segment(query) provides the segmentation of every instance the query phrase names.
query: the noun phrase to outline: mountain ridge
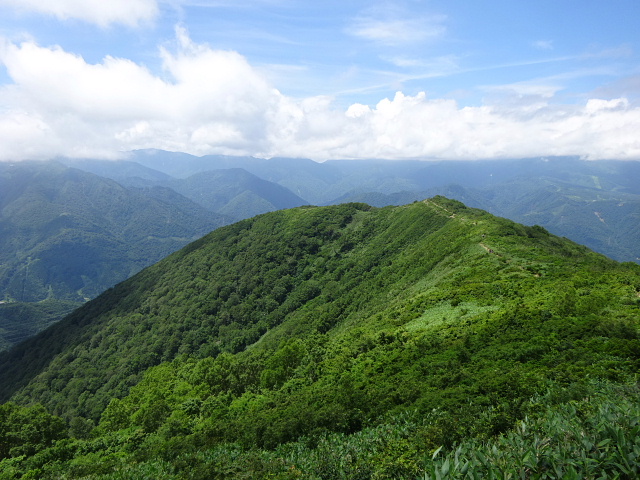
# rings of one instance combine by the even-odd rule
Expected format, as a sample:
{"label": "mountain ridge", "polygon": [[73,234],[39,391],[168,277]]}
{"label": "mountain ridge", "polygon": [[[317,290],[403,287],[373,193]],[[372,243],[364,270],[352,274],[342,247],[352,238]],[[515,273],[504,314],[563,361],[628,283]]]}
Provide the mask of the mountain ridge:
{"label": "mountain ridge", "polygon": [[[639,320],[640,265],[619,263],[537,226],[526,227],[440,196],[402,206],[377,208],[362,204],[296,208],[267,213],[217,229],[107,291],[55,325],[0,356],[0,395],[16,424],[58,425],[67,422],[69,434],[52,435],[35,455],[30,437],[17,441],[1,462],[23,472],[39,470],[41,479],[64,473],[75,479],[94,474],[99,479],[129,472],[132,479],[152,470],[169,478],[259,478],[278,473],[290,478],[357,478],[343,462],[328,473],[323,463],[349,449],[356,468],[382,477],[414,478],[421,473],[420,458],[435,458],[438,451],[468,440],[494,439],[541,412],[538,398],[546,393],[545,409],[565,405],[565,400],[625,389],[640,364]],[[608,400],[612,408],[633,394],[625,392]],[[365,445],[368,453],[348,445]]]}
{"label": "mountain ridge", "polygon": [[[103,201],[97,212],[61,212],[55,198],[67,196],[66,205],[88,205],[85,193],[100,195],[100,189],[85,190],[68,187],[79,180],[70,179],[65,192],[52,190],[55,181],[38,192],[31,192],[31,208],[21,213],[15,206],[4,207],[5,214],[13,209],[16,217],[40,218],[40,227],[4,246],[6,252],[22,249],[14,258],[31,258],[37,261],[18,264],[11,258],[0,264],[0,284],[9,285],[4,291],[3,301],[57,299],[61,294],[56,286],[64,277],[75,276],[73,290],[63,294],[79,302],[94,296],[108,286],[163,256],[148,253],[157,250],[165,254],[186,243],[193,235],[166,231],[167,223],[190,224],[189,229],[206,217],[200,206],[222,215],[208,229],[268,211],[311,203],[365,202],[378,207],[403,204],[440,194],[528,225],[538,224],[555,234],[567,237],[620,261],[640,262],[640,196],[636,193],[640,166],[635,162],[587,162],[574,158],[565,158],[464,162],[386,161],[334,161],[319,163],[304,159],[209,156],[198,157],[174,152],[132,152],[128,160],[112,161],[61,159],[62,164],[114,180],[128,190],[128,204],[159,213],[161,218],[153,225],[143,215],[129,221],[129,226],[118,226],[118,222],[130,215],[124,208],[102,219],[102,212],[113,207]],[[34,326],[56,321],[60,317],[44,306],[14,305],[12,311],[0,308],[0,343],[8,347],[3,327],[11,338],[20,339],[38,330],[20,328],[14,322],[14,314],[20,306],[26,324]],[[118,275],[99,275],[103,258],[115,258],[111,267]],[[7,199],[16,193],[21,181],[3,186],[0,197]],[[4,238],[10,240],[18,230],[4,221]],[[44,250],[36,252],[26,249],[39,236]],[[138,266],[119,268],[124,257]],[[112,187],[108,197],[126,199]],[[51,250],[46,268],[39,256]],[[47,164],[41,163],[42,174],[36,182],[43,182]],[[73,245],[78,254],[70,258],[65,254]],[[176,208],[181,213],[167,216],[168,208]],[[188,207],[183,195],[199,206]],[[139,237],[137,231],[147,227],[148,234]],[[28,282],[48,275],[52,277],[41,282]],[[58,259],[67,259],[64,265],[54,264]],[[128,245],[126,254],[117,254]],[[77,271],[83,275],[78,281]]]}
{"label": "mountain ridge", "polygon": [[[368,198],[377,206],[396,205],[442,193],[475,207],[528,224],[539,223],[557,234],[567,237],[620,261],[639,261],[640,251],[636,241],[637,236],[616,218],[611,230],[602,229],[597,218],[578,213],[579,220],[562,227],[562,219],[552,210],[545,211],[542,221],[531,217],[537,206],[523,195],[518,201],[511,192],[522,190],[537,195],[545,195],[545,179],[564,185],[574,198],[587,202],[595,189],[621,203],[627,200],[629,213],[640,216],[640,199],[637,185],[640,178],[640,163],[632,161],[587,161],[574,157],[552,157],[520,159],[461,161],[412,160],[402,161],[364,160],[333,160],[321,163],[305,159],[234,157],[213,155],[198,157],[173,152],[155,151],[135,151],[128,159],[179,177],[218,169],[241,168],[263,179],[283,186],[310,204],[325,205]],[[507,203],[521,202],[514,207],[530,210],[519,214]],[[267,208],[263,200],[255,198],[242,203],[262,202],[262,209]],[[237,206],[230,203],[223,211],[230,214]],[[607,213],[619,217],[610,208]],[[457,192],[449,187],[460,186]],[[586,228],[590,234],[580,233]]]}
{"label": "mountain ridge", "polygon": [[[387,239],[383,242],[382,240],[377,240],[375,245],[370,245],[362,239],[356,244],[349,240],[345,240],[351,235],[356,235],[348,227],[349,223],[345,223],[347,218],[348,218],[350,222],[354,221],[353,218],[358,218],[358,212],[363,211],[369,211],[370,207],[356,204],[341,205],[343,206],[331,207],[313,208],[309,210],[304,208],[278,212],[259,216],[252,219],[239,222],[231,226],[225,227],[221,230],[217,230],[177,252],[171,255],[166,259],[153,266],[146,269],[131,280],[111,289],[110,289],[99,297],[101,302],[105,302],[117,311],[123,308],[130,314],[134,314],[142,321],[142,325],[146,324],[148,329],[149,324],[149,320],[144,320],[144,317],[151,315],[150,319],[154,317],[153,311],[158,307],[152,307],[154,302],[149,303],[149,299],[136,300],[135,299],[142,295],[143,289],[149,286],[152,278],[159,273],[153,273],[156,272],[161,272],[165,265],[169,263],[175,262],[179,259],[187,258],[191,252],[195,252],[207,245],[207,249],[211,252],[211,256],[215,250],[214,243],[219,243],[225,246],[226,252],[220,262],[226,262],[224,256],[231,256],[228,258],[234,258],[237,254],[232,252],[237,251],[239,252],[243,250],[236,250],[238,247],[233,247],[234,242],[239,242],[238,246],[242,249],[242,245],[246,245],[249,248],[260,248],[248,243],[248,239],[242,237],[242,232],[252,231],[255,228],[254,225],[260,225],[263,220],[269,224],[273,221],[280,222],[284,221],[285,227],[291,218],[305,218],[308,216],[313,219],[313,212],[318,212],[316,215],[322,216],[321,212],[323,212],[322,208],[332,208],[332,211],[347,212],[342,214],[343,216],[343,220],[333,219],[333,223],[338,222],[338,225],[341,225],[340,230],[344,233],[339,237],[343,240],[331,239],[331,235],[336,233],[335,227],[324,227],[330,229],[325,233],[320,235],[329,235],[329,244],[336,242],[338,242],[336,246],[330,248],[333,248],[332,253],[329,257],[333,257],[335,262],[337,262],[336,258],[348,257],[349,252],[359,244],[358,248],[363,251],[362,255],[366,258],[366,262],[359,261],[358,265],[352,265],[353,270],[350,275],[350,278],[358,274],[364,275],[365,279],[369,274],[367,270],[374,267],[380,269],[381,267],[377,258],[378,253],[374,254],[373,252],[380,248],[379,252],[387,252],[382,254],[382,256],[391,255],[398,258],[397,262],[402,256],[403,246],[402,242],[398,243],[398,240],[382,235],[382,238]],[[276,266],[281,265],[279,268],[281,272],[290,272],[284,275],[275,285],[270,285],[269,290],[275,288],[277,292],[278,285],[282,285],[284,297],[277,297],[277,293],[275,298],[279,298],[281,303],[267,316],[265,322],[253,324],[251,324],[248,331],[245,327],[248,325],[238,325],[235,329],[230,330],[222,325],[216,328],[218,329],[222,328],[223,336],[222,338],[227,338],[222,344],[227,345],[221,350],[217,349],[217,347],[212,349],[211,343],[207,342],[201,344],[197,343],[200,342],[210,334],[204,333],[213,328],[215,329],[210,331],[216,331],[215,325],[209,325],[205,323],[200,323],[199,329],[203,332],[196,335],[200,340],[193,337],[191,347],[184,348],[186,344],[184,339],[178,341],[176,347],[171,346],[172,342],[170,339],[173,334],[169,335],[166,342],[160,342],[163,344],[155,354],[151,349],[143,356],[144,351],[140,349],[140,345],[136,345],[137,356],[147,358],[141,362],[141,365],[148,366],[155,363],[161,359],[170,359],[175,352],[172,353],[172,349],[182,345],[182,351],[185,353],[189,353],[193,354],[199,351],[203,348],[211,350],[212,352],[227,350],[232,352],[239,351],[258,340],[271,327],[268,326],[270,322],[278,321],[278,316],[290,309],[294,307],[291,304],[292,291],[299,291],[300,301],[308,302],[317,296],[321,291],[329,287],[317,285],[313,280],[309,285],[309,280],[301,281],[299,286],[292,283],[298,275],[309,275],[304,273],[304,268],[302,272],[294,273],[298,270],[291,270],[292,266],[287,267],[283,266],[287,264],[284,260],[287,256],[286,252],[290,252],[289,255],[293,255],[293,258],[297,258],[302,255],[298,261],[302,261],[307,255],[307,248],[314,252],[318,248],[315,237],[307,237],[303,234],[301,238],[297,238],[297,236],[291,237],[288,241],[292,243],[292,245],[298,245],[299,250],[291,246],[283,248],[280,238],[278,241],[279,248],[284,250],[280,255],[284,255],[280,261],[275,263]],[[420,207],[429,209],[432,213],[429,217],[428,223],[436,223],[433,225],[445,225],[452,222],[460,228],[469,228],[468,223],[474,223],[470,220],[466,220],[463,214],[459,213],[456,209],[463,209],[462,205],[451,201],[435,201],[427,200],[413,205],[401,207],[395,207],[394,209],[390,210],[384,208],[376,211],[380,212],[401,212],[405,209],[411,210]],[[498,223],[506,222],[505,224],[506,238],[513,236],[517,238],[527,239],[528,238],[534,239],[555,238],[550,236],[542,229],[538,229],[530,227],[517,226],[513,223],[497,219]],[[95,310],[96,302],[91,302],[77,311],[72,316],[65,320],[63,324],[54,330],[49,329],[47,335],[52,335],[55,330],[62,329],[66,325],[84,325],[87,321],[96,322],[99,317],[96,315]],[[154,298],[160,299],[167,295],[167,298],[174,298],[172,301],[173,308],[183,309],[180,304],[182,296],[178,295],[178,299],[174,296],[185,288],[196,288],[187,286],[193,284],[202,273],[196,273],[192,274],[188,274],[178,283],[181,284],[180,290],[173,292],[165,287],[166,288],[159,289],[160,294],[156,286],[156,293],[153,294]],[[489,232],[480,234],[480,233],[474,234],[477,238],[477,242],[474,242],[474,248],[476,252],[472,255],[476,256],[474,257],[488,255],[496,259],[499,262],[503,255],[498,245],[493,245],[489,239],[481,239],[481,235],[489,235]],[[553,240],[550,245],[554,248],[559,248],[563,251],[572,252],[563,254],[566,258],[570,260],[572,256],[580,257],[580,255],[592,254],[585,248],[564,240]],[[246,267],[247,272],[243,273],[244,282],[251,285],[255,284],[257,282],[258,285],[262,284],[263,293],[269,297],[270,294],[268,290],[264,290],[266,287],[265,280],[260,277],[260,275],[254,275],[253,280],[250,276],[251,269]],[[453,252],[460,247],[459,241],[460,242],[464,241],[461,239],[452,238],[449,236],[444,236],[448,240],[439,248],[445,248],[445,250]],[[229,297],[228,296],[233,294],[233,292],[224,289],[219,291],[217,295],[222,295],[215,304],[225,303],[229,298],[234,298],[233,296]],[[521,271],[525,273],[529,271],[533,272],[529,274],[533,277],[541,273],[536,271],[535,263],[524,267],[520,270],[516,269],[516,271]],[[266,231],[260,231],[262,237],[256,237],[254,233],[252,236],[255,242],[265,242],[264,234],[269,235],[265,238],[271,238],[271,235]],[[244,292],[244,294],[255,293],[255,287],[247,291],[247,286],[239,286],[239,292]],[[29,350],[31,342],[29,342],[19,348],[20,351],[25,352]],[[613,265],[616,263],[608,260],[606,262],[604,257],[600,257],[598,262]],[[345,273],[338,273],[344,271],[345,266],[341,266],[337,273],[331,275],[338,275],[338,278],[342,277]],[[198,310],[213,312],[212,307],[201,306]],[[206,271],[212,267],[204,266],[198,266],[197,271],[205,270]],[[130,288],[134,288],[134,292],[128,295],[125,295],[125,291]],[[223,285],[219,284],[220,280],[215,282],[217,290],[223,288]],[[429,265],[436,260],[428,260],[426,259],[422,261],[427,265]],[[353,278],[350,282],[355,282],[354,286],[363,280]],[[175,274],[172,272],[177,269],[177,267],[173,268],[170,268],[171,273],[167,272],[170,277]],[[358,235],[363,235],[366,239],[367,232],[361,232],[358,228]],[[85,338],[85,342],[89,341],[88,334],[83,334]],[[425,232],[417,232],[413,234],[415,235],[421,236]],[[332,288],[336,288],[335,280],[334,282],[329,284]],[[177,328],[176,332],[182,328],[175,324],[172,328]],[[341,285],[340,290],[343,291],[349,288]],[[223,273],[218,272],[214,278],[218,278]],[[262,305],[264,306],[261,308],[266,308],[265,312],[268,312],[270,307]],[[209,318],[211,314],[204,314],[203,318]],[[322,223],[322,219],[319,218],[313,221]],[[436,262],[444,261],[446,258],[439,258]],[[244,259],[245,262],[249,262],[253,260],[250,258],[248,259]],[[233,325],[233,315],[232,318],[224,321],[230,321]],[[164,324],[161,328],[167,328],[169,324]],[[118,329],[117,325],[113,331],[114,335]],[[121,317],[117,314],[114,318],[117,320]],[[66,402],[69,400],[69,396],[65,394]],[[203,283],[200,288],[208,288]],[[9,366],[5,361],[4,367],[5,369]],[[475,212],[471,209],[466,209],[467,212]],[[371,249],[372,254],[367,254],[365,253]],[[239,300],[236,294],[234,302]],[[195,326],[196,325],[203,320],[197,320]],[[42,361],[42,357],[38,357],[38,361]],[[5,400],[6,398],[7,393],[3,393]],[[379,213],[383,219],[384,217],[383,213]],[[472,227],[477,230],[477,224]],[[153,280],[156,285],[159,280]],[[193,317],[193,314],[190,314],[195,320],[198,316]],[[266,251],[262,255],[269,255]],[[484,291],[484,288],[478,287],[480,290]],[[227,297],[226,298],[225,302],[220,299]],[[144,305],[140,304],[139,301],[143,301]],[[298,266],[295,268],[299,269],[303,267]],[[289,235],[285,235],[285,238],[289,238]],[[152,348],[151,344],[146,348]],[[182,287],[182,282],[188,282],[183,285]],[[157,358],[158,360],[153,361],[153,358]],[[467,246],[464,248],[471,248],[471,246]],[[230,265],[224,268],[231,268]],[[195,280],[190,278],[193,275]],[[326,328],[331,328],[329,324]],[[414,225],[412,231],[416,228]],[[445,247],[448,241],[449,245]],[[118,381],[122,383],[123,379]],[[468,237],[467,233],[464,238]],[[475,213],[473,215],[481,215]],[[417,219],[412,221],[420,221]],[[384,243],[388,241],[388,245]],[[206,260],[210,262],[214,260]],[[388,264],[387,267],[392,268]],[[482,294],[486,296],[486,292]],[[276,314],[276,318],[272,316]],[[325,328],[321,326],[317,328]],[[137,339],[138,343],[141,339]],[[400,238],[404,237],[405,233]],[[413,253],[414,257],[417,254]],[[229,344],[224,344],[225,341]],[[211,239],[218,239],[215,241]],[[455,260],[448,260],[455,262]],[[146,314],[143,312],[150,312]],[[175,345],[175,338],[173,342]],[[33,340],[36,342],[39,340]],[[135,370],[133,373],[135,376]],[[283,227],[278,227],[279,229]]]}

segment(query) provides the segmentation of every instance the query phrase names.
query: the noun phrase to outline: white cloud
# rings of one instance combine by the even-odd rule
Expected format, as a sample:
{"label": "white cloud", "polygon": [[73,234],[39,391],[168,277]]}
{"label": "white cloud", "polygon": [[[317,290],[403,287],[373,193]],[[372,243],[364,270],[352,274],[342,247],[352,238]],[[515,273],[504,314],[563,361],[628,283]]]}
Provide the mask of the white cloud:
{"label": "white cloud", "polygon": [[430,72],[424,76],[437,76],[449,74],[460,71],[459,60],[456,56],[452,55],[441,56],[429,58],[416,58],[404,56],[381,56],[382,59],[396,66],[403,68],[419,68],[422,70]]}
{"label": "white cloud", "polygon": [[139,23],[153,20],[158,14],[158,7],[157,0],[0,0],[0,6],[10,7],[20,12],[33,12],[48,15],[52,15],[62,20],[77,19],[104,27],[115,23],[119,23],[136,27]]}
{"label": "white cloud", "polygon": [[[57,48],[43,48],[29,41],[18,45],[7,42],[0,44],[0,59],[14,83],[0,89],[0,119],[23,125],[35,125],[33,118],[47,126],[47,135],[57,141],[43,143],[39,153],[36,146],[27,150],[37,156],[68,154],[112,155],[119,150],[157,146],[161,148],[180,148],[197,153],[205,153],[211,149],[228,152],[246,153],[248,148],[255,149],[264,134],[265,123],[263,119],[278,95],[252,68],[243,57],[233,52],[213,50],[203,46],[193,45],[183,32],[178,32],[180,43],[175,54],[165,49],[161,52],[165,73],[162,78],[130,60],[107,57],[99,64],[89,64],[82,58]],[[6,144],[14,143],[14,136],[0,130],[0,140]],[[34,139],[42,134],[34,128]]]}
{"label": "white cloud", "polygon": [[354,36],[385,45],[394,46],[419,43],[424,41],[442,36],[446,30],[444,24],[447,16],[441,15],[417,15],[413,12],[405,11],[394,5],[372,7],[353,20],[352,24],[348,28],[346,32]]}
{"label": "white cloud", "polygon": [[[352,105],[340,118],[336,117],[333,124],[338,131],[324,137],[314,136],[310,143],[301,131],[293,138],[278,138],[282,141],[274,146],[279,155],[302,156],[320,152],[319,158],[425,158],[454,159],[509,158],[560,155],[577,155],[591,159],[607,158],[628,159],[640,159],[640,140],[634,132],[640,131],[640,109],[631,107],[624,99],[608,101],[592,100],[582,107],[546,104],[533,109],[496,106],[459,107],[454,100],[429,99],[423,93],[411,97],[398,92],[394,98],[383,100],[374,108],[359,104]],[[303,122],[309,121],[309,116],[303,115]]]}
{"label": "white cloud", "polygon": [[393,99],[382,99],[375,107],[356,103],[345,109],[338,108],[330,96],[295,99],[282,95],[240,54],[193,43],[185,31],[178,28],[175,48],[160,50],[164,71],[157,74],[131,60],[109,57],[94,65],[80,57],[56,47],[44,48],[30,41],[19,44],[0,40],[0,59],[13,83],[0,87],[0,160],[62,156],[113,158],[132,149],[152,148],[182,151],[198,155],[215,153],[266,156],[312,157],[319,160],[333,158],[429,158],[460,159],[562,155],[580,155],[587,158],[640,158],[640,108],[624,99],[591,99],[580,105],[554,104],[555,91],[518,84],[517,99],[464,108],[452,100],[430,99],[423,92],[413,96],[397,93]]}
{"label": "white cloud", "polygon": [[595,115],[600,112],[607,111],[623,111],[628,109],[629,103],[626,99],[621,98],[611,100],[593,99],[589,99],[585,107],[585,113],[589,115]]}

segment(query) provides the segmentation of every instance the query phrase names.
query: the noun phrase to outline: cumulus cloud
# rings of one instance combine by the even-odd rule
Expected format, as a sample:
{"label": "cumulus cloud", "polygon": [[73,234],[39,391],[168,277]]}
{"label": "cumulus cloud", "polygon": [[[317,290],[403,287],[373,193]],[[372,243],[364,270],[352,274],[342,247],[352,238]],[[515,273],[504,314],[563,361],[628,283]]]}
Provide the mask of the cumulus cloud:
{"label": "cumulus cloud", "polygon": [[158,13],[158,7],[157,0],[44,0],[0,0],[0,6],[10,7],[20,12],[33,12],[41,14],[52,15],[62,20],[77,19],[104,27],[116,23],[124,24],[130,26],[136,26],[142,22],[147,22],[154,19]]}
{"label": "cumulus cloud", "polygon": [[[551,155],[579,155],[585,158],[640,158],[640,141],[633,132],[640,128],[640,109],[631,107],[623,98],[608,101],[592,99],[583,106],[554,105],[550,104],[537,108],[534,114],[526,108],[516,110],[499,106],[459,107],[454,100],[429,100],[423,93],[412,97],[398,93],[393,100],[383,100],[374,109],[357,111],[361,131],[368,132],[370,140],[363,142],[358,150],[360,156],[369,157],[436,158],[510,158]],[[345,154],[354,153],[351,145]]]}
{"label": "cumulus cloud", "polygon": [[[265,116],[279,96],[253,69],[244,58],[235,52],[219,51],[192,44],[184,32],[178,31],[179,43],[175,52],[161,50],[164,71],[162,76],[155,75],[144,67],[126,59],[107,57],[99,64],[89,64],[82,58],[56,47],[45,48],[28,41],[18,45],[6,41],[0,48],[0,59],[14,83],[0,89],[0,115],[7,123],[33,126],[32,146],[28,151],[35,155],[38,144],[42,145],[38,156],[64,154],[101,156],[130,148],[181,148],[196,153],[206,153],[212,149],[229,153],[245,153],[256,148],[264,136]],[[17,144],[13,151],[18,155],[22,144],[6,131],[0,131],[0,137],[5,145]],[[41,142],[45,131],[48,138],[56,138],[54,142]],[[48,127],[36,129],[34,119]]]}
{"label": "cumulus cloud", "polygon": [[640,158],[640,108],[623,98],[593,98],[579,105],[554,104],[555,92],[519,91],[519,101],[496,101],[479,106],[460,106],[453,100],[427,98],[427,94],[407,95],[399,93],[374,105],[354,104],[345,109],[338,107],[329,96],[295,99],[282,94],[241,55],[192,42],[185,30],[177,29],[175,46],[161,49],[162,71],[156,73],[128,59],[107,57],[95,65],[58,47],[42,47],[30,41],[19,44],[0,40],[0,62],[13,82],[0,87],[0,160],[62,156],[115,158],[132,149],[152,148],[181,151],[198,155],[213,154],[308,157],[320,160],[335,158],[421,158],[462,159],[564,155],[578,155],[588,158]]}

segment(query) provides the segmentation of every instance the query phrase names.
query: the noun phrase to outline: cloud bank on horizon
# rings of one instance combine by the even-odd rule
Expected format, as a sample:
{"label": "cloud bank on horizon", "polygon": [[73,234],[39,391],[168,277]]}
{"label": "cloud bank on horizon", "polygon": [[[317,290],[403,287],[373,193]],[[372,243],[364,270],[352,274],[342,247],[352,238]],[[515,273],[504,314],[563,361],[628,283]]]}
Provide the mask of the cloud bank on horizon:
{"label": "cloud bank on horizon", "polygon": [[204,154],[304,157],[320,160],[345,158],[426,159],[467,159],[575,155],[590,159],[640,159],[640,65],[635,51],[640,36],[634,24],[640,10],[636,0],[568,7],[564,2],[526,0],[513,7],[496,0],[472,7],[462,0],[422,2],[417,0],[333,2],[305,6],[286,0],[110,0],[60,0],[46,3],[34,0],[0,0],[0,160],[45,159],[60,156],[119,159],[126,151],[149,148]]}

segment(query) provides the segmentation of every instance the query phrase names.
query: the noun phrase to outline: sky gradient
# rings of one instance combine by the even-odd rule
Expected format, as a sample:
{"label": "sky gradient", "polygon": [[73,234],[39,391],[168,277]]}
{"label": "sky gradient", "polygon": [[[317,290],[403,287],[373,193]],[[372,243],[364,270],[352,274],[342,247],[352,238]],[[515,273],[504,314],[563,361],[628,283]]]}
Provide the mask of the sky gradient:
{"label": "sky gradient", "polygon": [[305,157],[317,160],[345,158],[436,159],[516,158],[574,154],[589,159],[640,159],[640,29],[640,3],[636,0],[529,0],[343,1],[308,2],[281,0],[77,0],[0,0],[0,160],[43,159],[61,156],[120,159],[129,150],[149,148],[204,154]]}

